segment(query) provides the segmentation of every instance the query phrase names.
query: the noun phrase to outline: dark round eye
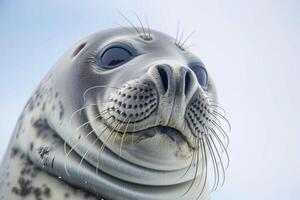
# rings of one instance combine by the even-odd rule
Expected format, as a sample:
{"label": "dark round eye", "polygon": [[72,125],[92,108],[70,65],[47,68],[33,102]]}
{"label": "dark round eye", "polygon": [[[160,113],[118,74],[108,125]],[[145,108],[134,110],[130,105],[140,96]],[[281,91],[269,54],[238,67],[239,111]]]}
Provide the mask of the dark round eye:
{"label": "dark round eye", "polygon": [[104,68],[108,69],[112,69],[126,62],[131,59],[132,55],[132,53],[126,47],[118,46],[112,46],[103,51],[103,52],[100,57],[101,64]]}
{"label": "dark round eye", "polygon": [[192,69],[196,76],[199,83],[204,90],[207,90],[208,88],[208,77],[206,69],[202,66],[200,65],[196,65],[194,64],[189,67]]}

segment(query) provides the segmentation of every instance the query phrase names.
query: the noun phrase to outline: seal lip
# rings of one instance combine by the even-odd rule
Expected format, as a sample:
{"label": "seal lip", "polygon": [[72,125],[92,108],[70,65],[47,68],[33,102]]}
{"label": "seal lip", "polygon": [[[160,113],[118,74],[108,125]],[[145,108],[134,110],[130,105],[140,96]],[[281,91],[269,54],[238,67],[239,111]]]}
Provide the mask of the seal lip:
{"label": "seal lip", "polygon": [[[113,42],[103,47],[96,55],[96,62],[99,67],[103,70],[111,70],[116,68],[131,60],[138,55],[137,50],[131,44],[123,42]],[[124,49],[126,51],[131,55],[123,61],[113,66],[113,67],[106,64],[102,63],[101,59],[102,59],[104,53],[108,50],[115,47]]]}
{"label": "seal lip", "polygon": [[[189,140],[187,139],[186,134],[185,134],[181,131],[170,126],[156,125],[157,126],[150,127],[140,130],[132,132],[130,131],[129,131],[124,134],[131,134],[135,136],[140,136],[145,138],[149,138],[154,136],[155,134],[159,133],[164,134],[169,137],[172,141],[179,145],[183,143],[186,143],[190,148],[194,148],[193,147]],[[119,134],[121,137],[124,132],[116,130],[114,131]]]}
{"label": "seal lip", "polygon": [[184,142],[190,145],[184,134],[180,131],[176,129],[169,126],[165,126],[159,125],[157,126],[156,126],[149,128],[133,133],[131,134],[138,135],[145,135],[151,137],[158,133],[159,132],[168,136],[171,140],[179,145],[180,144]]}

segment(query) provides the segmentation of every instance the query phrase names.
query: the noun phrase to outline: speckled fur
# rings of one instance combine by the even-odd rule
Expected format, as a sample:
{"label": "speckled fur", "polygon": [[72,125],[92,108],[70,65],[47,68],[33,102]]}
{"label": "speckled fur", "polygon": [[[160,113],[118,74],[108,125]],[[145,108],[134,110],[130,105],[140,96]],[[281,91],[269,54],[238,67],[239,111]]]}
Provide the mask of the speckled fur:
{"label": "speckled fur", "polygon": [[[41,113],[48,113],[56,116],[57,121],[60,122],[64,116],[64,107],[58,92],[54,88],[48,87],[51,78],[51,74],[49,74],[31,97],[25,107],[18,121],[11,141],[5,157],[2,163],[0,175],[0,200],[55,200],[70,199],[74,200],[87,199],[93,200],[98,199],[104,199],[99,196],[98,197],[93,194],[70,185],[63,181],[61,177],[55,177],[49,174],[42,169],[35,166],[32,162],[30,158],[33,154],[38,154],[42,163],[45,163],[51,153],[52,148],[54,148],[57,143],[61,143],[61,140],[57,134],[52,131],[47,121],[46,116],[42,116]],[[51,161],[52,168],[55,162],[55,157]],[[45,146],[45,140],[50,144],[49,146]]]}

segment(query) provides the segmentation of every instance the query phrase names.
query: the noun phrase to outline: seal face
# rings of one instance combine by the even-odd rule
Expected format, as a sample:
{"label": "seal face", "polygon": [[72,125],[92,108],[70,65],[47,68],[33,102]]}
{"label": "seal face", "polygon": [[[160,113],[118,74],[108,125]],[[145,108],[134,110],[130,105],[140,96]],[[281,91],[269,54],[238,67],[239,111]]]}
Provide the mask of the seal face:
{"label": "seal face", "polygon": [[[215,177],[212,189],[217,189],[219,184],[223,184],[225,168],[221,154],[225,153],[228,162],[227,148],[228,140],[227,134],[221,125],[225,122],[229,125],[217,102],[216,90],[205,66],[199,58],[182,47],[174,38],[154,30],[146,34],[144,28],[133,32],[125,28],[115,28],[93,34],[84,39],[63,55],[43,81],[26,107],[22,115],[22,122],[16,130],[11,146],[27,154],[31,164],[57,177],[67,183],[88,191],[93,195],[98,195],[110,199],[137,199],[142,200],[155,199],[203,199],[208,198],[207,182],[208,160],[212,161]],[[31,130],[21,132],[22,127]],[[40,133],[33,136],[33,132]]]}

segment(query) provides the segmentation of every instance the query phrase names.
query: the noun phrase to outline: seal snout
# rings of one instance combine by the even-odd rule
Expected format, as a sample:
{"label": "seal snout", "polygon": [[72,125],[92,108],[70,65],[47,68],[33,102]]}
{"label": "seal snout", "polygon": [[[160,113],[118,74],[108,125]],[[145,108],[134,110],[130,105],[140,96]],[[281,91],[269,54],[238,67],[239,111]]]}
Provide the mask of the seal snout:
{"label": "seal snout", "polygon": [[[110,102],[107,106],[109,118],[103,122],[115,131],[121,133],[132,133],[148,129],[159,126],[169,127],[178,130],[191,146],[193,135],[196,136],[205,121],[199,120],[208,116],[206,109],[206,103],[204,94],[197,83],[197,79],[190,69],[181,65],[175,64],[157,64],[150,67],[146,75],[129,81],[124,84],[115,92],[110,97]],[[202,106],[200,110],[198,107],[200,101]]]}

